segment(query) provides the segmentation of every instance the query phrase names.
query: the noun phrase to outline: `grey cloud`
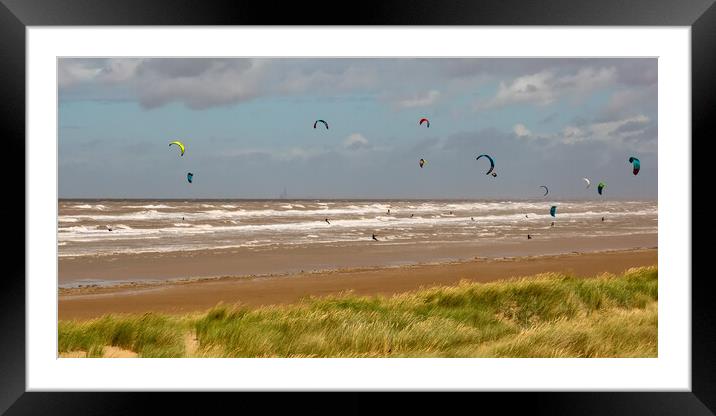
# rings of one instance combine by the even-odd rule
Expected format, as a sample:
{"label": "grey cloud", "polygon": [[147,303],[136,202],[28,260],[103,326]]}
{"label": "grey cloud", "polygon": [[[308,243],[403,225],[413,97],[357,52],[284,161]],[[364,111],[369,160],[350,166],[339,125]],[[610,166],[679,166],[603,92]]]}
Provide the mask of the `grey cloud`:
{"label": "grey cloud", "polygon": [[641,59],[624,59],[619,62],[619,69],[618,74],[620,82],[626,85],[637,86],[648,86],[655,85],[658,80],[658,60],[655,58],[643,58]]}
{"label": "grey cloud", "polygon": [[229,59],[221,59],[206,58],[202,59],[148,59],[141,62],[137,69],[138,75],[151,74],[160,74],[171,78],[190,77],[195,77],[212,70],[228,70],[233,69],[239,71],[243,71],[251,68],[251,60],[243,58]]}
{"label": "grey cloud", "polygon": [[[487,79],[500,80],[509,85],[516,79],[543,73],[550,74],[544,85],[527,82],[522,88],[521,100],[542,103],[549,103],[560,96],[560,90],[578,91],[589,88],[592,82],[605,82],[604,69],[614,68],[616,81],[628,86],[647,87],[655,84],[657,77],[656,59],[483,59],[465,58],[431,59],[324,59],[184,58],[111,58],[91,59],[59,59],[58,74],[61,99],[135,99],[148,109],[174,102],[182,103],[192,109],[203,109],[215,106],[229,105],[267,95],[290,96],[309,91],[321,95],[360,90],[365,94],[380,94],[389,86],[393,91],[393,102],[403,101],[403,106],[428,105],[438,97],[428,92],[436,89],[434,85],[425,84],[425,80],[454,81],[445,92],[446,97]],[[427,93],[427,97],[415,97]]]}
{"label": "grey cloud", "polygon": [[214,60],[204,63],[166,62],[166,60],[154,60],[149,62],[149,67],[145,67],[143,62],[138,73],[137,85],[140,103],[147,108],[152,108],[172,102],[182,102],[190,108],[195,109],[203,109],[218,105],[230,104],[254,98],[260,93],[258,86],[262,79],[262,64],[258,61],[235,60],[237,61]]}
{"label": "grey cloud", "polygon": [[639,86],[619,90],[613,93],[606,105],[601,109],[599,114],[596,118],[596,121],[607,121],[625,118],[639,114],[657,114],[658,96],[656,87],[647,87]]}

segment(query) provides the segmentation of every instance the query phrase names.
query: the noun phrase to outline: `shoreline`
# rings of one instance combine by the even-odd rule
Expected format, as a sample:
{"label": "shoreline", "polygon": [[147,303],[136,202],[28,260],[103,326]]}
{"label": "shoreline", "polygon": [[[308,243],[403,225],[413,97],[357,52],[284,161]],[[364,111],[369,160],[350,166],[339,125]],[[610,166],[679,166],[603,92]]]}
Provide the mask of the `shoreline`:
{"label": "shoreline", "polygon": [[244,248],[183,251],[159,253],[115,254],[99,256],[59,257],[58,262],[58,287],[67,289],[81,285],[110,286],[138,283],[155,283],[186,279],[211,278],[230,276],[258,276],[296,274],[308,271],[325,271],[349,268],[384,267],[401,266],[434,262],[441,263],[486,258],[550,255],[575,252],[594,252],[608,250],[621,250],[642,247],[654,247],[658,245],[657,233],[616,236],[583,236],[541,239],[539,233],[534,233],[535,238],[529,241],[512,239],[484,239],[472,242],[441,242],[398,244],[377,242],[307,246],[285,246],[279,249],[263,248]]}
{"label": "shoreline", "polygon": [[275,273],[258,276],[245,275],[167,280],[159,282],[124,283],[119,285],[59,289],[58,319],[91,319],[105,314],[157,312],[176,314],[204,311],[220,303],[256,307],[300,302],[305,297],[333,295],[350,291],[358,295],[379,295],[386,296],[418,289],[422,287],[453,285],[463,280],[482,282],[496,281],[551,272],[567,273],[580,277],[591,277],[604,273],[619,273],[632,267],[656,265],[658,261],[658,248],[652,247],[526,256],[476,257],[468,260],[433,262],[405,265],[337,268],[304,272]]}

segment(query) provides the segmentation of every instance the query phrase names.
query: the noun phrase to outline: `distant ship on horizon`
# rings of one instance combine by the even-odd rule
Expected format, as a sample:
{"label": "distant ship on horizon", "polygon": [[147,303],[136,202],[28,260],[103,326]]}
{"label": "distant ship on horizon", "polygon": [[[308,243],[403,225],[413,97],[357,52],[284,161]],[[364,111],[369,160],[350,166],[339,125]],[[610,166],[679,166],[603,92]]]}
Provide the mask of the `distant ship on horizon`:
{"label": "distant ship on horizon", "polygon": [[287,199],[288,194],[287,193],[286,187],[284,187],[282,192],[279,197],[279,199]]}

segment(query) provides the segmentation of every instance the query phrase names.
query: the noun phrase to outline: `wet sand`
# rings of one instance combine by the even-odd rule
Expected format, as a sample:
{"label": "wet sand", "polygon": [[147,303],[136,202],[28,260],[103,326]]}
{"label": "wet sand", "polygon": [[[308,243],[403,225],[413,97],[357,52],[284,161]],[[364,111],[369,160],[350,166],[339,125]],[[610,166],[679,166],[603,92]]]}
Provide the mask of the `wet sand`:
{"label": "wet sand", "polygon": [[186,281],[151,284],[136,283],[110,287],[98,287],[70,289],[61,289],[59,297],[59,319],[88,319],[110,313],[134,313],[157,312],[178,314],[203,311],[221,302],[227,304],[237,303],[250,307],[297,302],[306,297],[330,295],[350,291],[358,295],[389,295],[431,286],[456,284],[461,280],[487,282],[547,272],[564,272],[580,277],[591,277],[605,272],[619,273],[629,268],[657,264],[658,252],[655,248],[598,252],[574,252],[567,254],[492,258],[482,257],[467,261],[387,267],[355,268],[307,273],[295,273],[264,277],[229,277],[214,279],[195,279]]}
{"label": "wet sand", "polygon": [[[217,250],[202,250],[162,253],[128,254],[75,257],[59,257],[59,286],[63,288],[89,284],[112,285],[127,282],[160,281],[231,276],[254,276],[272,274],[300,273],[304,271],[313,271],[380,266],[397,266],[431,262],[446,262],[473,259],[477,257],[499,258],[506,257],[548,255],[576,252],[587,252],[654,247],[658,245],[658,235],[654,233],[617,236],[599,236],[560,238],[544,238],[539,234],[534,234],[533,240],[519,240],[483,239],[472,243],[458,242],[399,244],[369,241],[345,245],[285,246],[278,248],[244,248]],[[543,234],[547,234],[552,230],[548,229]]]}

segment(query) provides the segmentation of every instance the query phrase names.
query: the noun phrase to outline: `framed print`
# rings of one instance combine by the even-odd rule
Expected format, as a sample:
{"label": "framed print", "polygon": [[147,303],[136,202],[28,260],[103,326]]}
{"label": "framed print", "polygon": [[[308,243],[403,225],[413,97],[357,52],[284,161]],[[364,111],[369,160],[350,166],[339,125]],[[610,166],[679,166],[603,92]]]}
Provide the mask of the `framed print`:
{"label": "framed print", "polygon": [[[371,396],[352,392],[405,391],[464,391],[514,412],[614,414],[711,414],[714,407],[713,315],[707,281],[692,272],[692,167],[692,136],[705,138],[713,106],[715,7],[709,2],[630,4],[606,3],[595,13],[590,2],[488,3],[437,6],[428,2],[385,2],[350,13],[299,14],[294,4],[277,12],[257,3],[196,6],[178,2],[131,4],[4,1],[0,10],[4,107],[0,107],[7,132],[5,183],[10,194],[4,212],[12,232],[6,252],[11,271],[3,282],[3,330],[7,353],[2,355],[0,409],[9,413],[134,413],[143,399],[166,401],[167,395],[142,395],[138,392],[166,392],[183,410],[206,411],[207,399],[175,392],[328,391],[352,413],[371,410]],[[394,409],[426,408],[426,395]],[[304,395],[286,406],[316,406]]]}

